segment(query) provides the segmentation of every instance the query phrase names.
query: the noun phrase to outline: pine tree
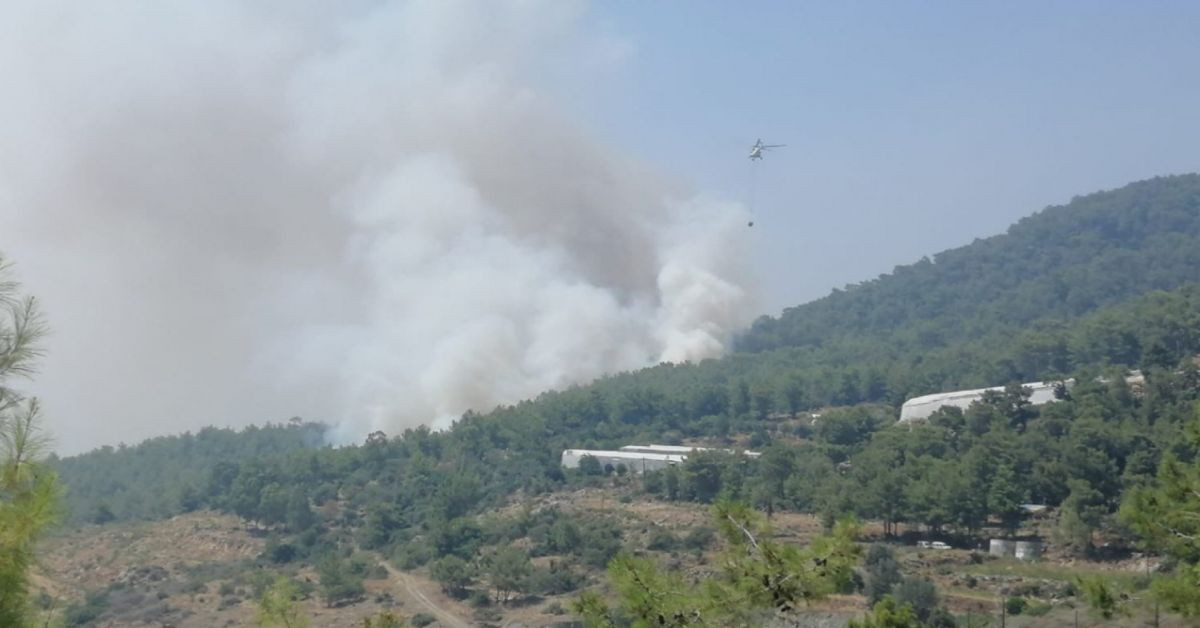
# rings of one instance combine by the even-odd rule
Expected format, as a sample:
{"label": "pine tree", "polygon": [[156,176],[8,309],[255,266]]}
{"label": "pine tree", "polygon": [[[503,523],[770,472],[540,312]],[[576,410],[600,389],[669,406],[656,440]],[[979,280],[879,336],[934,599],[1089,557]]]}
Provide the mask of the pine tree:
{"label": "pine tree", "polygon": [[[690,584],[680,574],[662,569],[652,560],[621,554],[609,566],[610,578],[619,596],[621,610],[634,618],[634,626],[688,627],[745,626],[761,625],[763,618],[773,614],[786,616],[847,586],[860,550],[854,542],[856,527],[847,521],[839,524],[832,535],[817,538],[806,548],[771,541],[770,529],[758,514],[743,504],[720,502],[713,509],[715,522],[726,545],[718,564],[723,566],[720,574],[697,585]],[[613,611],[596,593],[584,593],[573,606],[588,626],[599,628],[612,626]]]}
{"label": "pine tree", "polygon": [[[1177,563],[1174,572],[1171,576],[1157,580],[1154,587],[1155,594],[1171,609],[1191,618],[1200,618],[1200,458],[1186,464],[1171,453],[1166,453],[1163,458],[1155,485],[1135,489],[1129,494],[1121,508],[1121,517],[1144,541],[1149,548],[1162,552]],[[1200,408],[1187,431],[1186,437],[1193,452],[1200,451]]]}
{"label": "pine tree", "polygon": [[18,298],[16,282],[4,281],[6,266],[0,257],[0,397],[0,626],[22,626],[32,623],[29,601],[29,569],[34,560],[35,544],[57,519],[60,492],[55,473],[41,462],[48,445],[47,438],[41,433],[39,407],[36,399],[27,398],[9,386],[12,378],[32,375],[35,361],[40,354],[36,344],[46,331],[34,298]]}

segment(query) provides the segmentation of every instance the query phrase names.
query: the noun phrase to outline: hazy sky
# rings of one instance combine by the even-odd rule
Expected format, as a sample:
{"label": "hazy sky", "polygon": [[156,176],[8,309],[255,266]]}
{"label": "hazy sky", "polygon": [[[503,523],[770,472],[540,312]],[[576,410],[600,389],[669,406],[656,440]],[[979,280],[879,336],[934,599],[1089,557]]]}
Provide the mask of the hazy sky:
{"label": "hazy sky", "polygon": [[[451,418],[617,369],[715,355],[748,320],[1003,229],[1021,216],[1081,194],[1160,174],[1200,171],[1200,4],[1179,2],[828,3],[368,1],[311,5],[216,1],[143,4],[113,1],[84,14],[70,2],[14,2],[0,8],[0,72],[10,83],[0,109],[0,243],[29,289],[43,298],[55,334],[36,384],[63,452],[192,428],[304,417],[339,423],[339,439]],[[756,137],[789,145],[752,166],[745,153]]]}
{"label": "hazy sky", "polygon": [[595,5],[592,27],[627,38],[632,50],[622,70],[601,95],[588,91],[577,105],[615,143],[705,189],[745,198],[750,179],[743,146],[758,136],[790,146],[768,155],[756,180],[756,266],[762,275],[766,305],[771,311],[825,294],[829,288],[875,276],[900,264],[1001,231],[1018,218],[1071,197],[1156,175],[1200,171],[1200,2],[869,2],[661,3],[628,1]]}

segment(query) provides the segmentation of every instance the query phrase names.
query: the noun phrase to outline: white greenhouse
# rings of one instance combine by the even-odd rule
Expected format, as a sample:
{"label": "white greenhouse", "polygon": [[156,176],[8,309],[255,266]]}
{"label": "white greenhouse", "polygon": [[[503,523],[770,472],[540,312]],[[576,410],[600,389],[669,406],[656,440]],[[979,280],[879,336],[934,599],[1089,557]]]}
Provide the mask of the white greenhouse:
{"label": "white greenhouse", "polygon": [[610,472],[622,465],[628,470],[635,473],[643,473],[647,471],[659,470],[686,461],[686,455],[604,450],[567,449],[563,451],[561,459],[562,466],[566,468],[578,468],[581,460],[586,456],[594,457],[606,472]]}
{"label": "white greenhouse", "polygon": [[[908,400],[902,406],[899,420],[901,423],[925,419],[944,406],[956,407],[965,410],[973,403],[982,398],[986,391],[1004,391],[1004,386],[979,389],[955,391],[925,395]],[[1023,384],[1021,386],[1032,390],[1029,400],[1032,405],[1040,405],[1056,401],[1055,388],[1064,382],[1052,381],[1054,382],[1034,382]],[[1068,380],[1064,383],[1069,387],[1074,380]]]}
{"label": "white greenhouse", "polygon": [[622,464],[629,472],[642,473],[649,471],[658,470],[684,462],[689,454],[700,451],[721,451],[727,453],[736,453],[750,457],[757,457],[761,453],[750,451],[740,451],[689,446],[659,445],[626,445],[617,450],[601,450],[567,449],[562,452],[561,465],[566,468],[578,468],[583,456],[590,456],[595,458],[606,472],[614,471]]}

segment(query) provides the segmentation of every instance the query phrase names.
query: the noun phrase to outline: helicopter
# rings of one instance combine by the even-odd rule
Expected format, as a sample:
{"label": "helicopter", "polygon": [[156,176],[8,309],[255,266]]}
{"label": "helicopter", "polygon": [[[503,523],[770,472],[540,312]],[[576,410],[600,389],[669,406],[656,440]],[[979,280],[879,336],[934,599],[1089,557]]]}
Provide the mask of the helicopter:
{"label": "helicopter", "polygon": [[763,159],[763,151],[765,150],[787,146],[786,144],[768,145],[763,143],[760,137],[751,148],[749,155],[749,159],[754,160],[759,160]]}

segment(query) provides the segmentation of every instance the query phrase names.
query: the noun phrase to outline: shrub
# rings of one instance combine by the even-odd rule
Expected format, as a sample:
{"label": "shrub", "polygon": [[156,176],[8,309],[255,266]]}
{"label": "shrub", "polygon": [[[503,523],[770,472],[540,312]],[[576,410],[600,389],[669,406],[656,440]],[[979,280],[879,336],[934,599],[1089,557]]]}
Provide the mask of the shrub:
{"label": "shrub", "polygon": [[689,549],[704,550],[711,544],[715,537],[715,532],[713,528],[704,525],[700,525],[691,529],[683,540],[683,545]]}
{"label": "shrub", "polygon": [[64,624],[69,627],[91,625],[107,610],[109,602],[107,590],[88,594],[83,603],[76,603],[67,608],[64,617]]}
{"label": "shrub", "polygon": [[931,614],[938,606],[938,598],[935,585],[928,579],[917,577],[905,577],[894,588],[895,595],[898,600],[911,606],[921,621],[925,622],[930,618]]}
{"label": "shrub", "polygon": [[291,562],[297,558],[298,552],[297,547],[289,543],[272,542],[267,543],[264,553],[267,559],[273,563],[278,564],[282,564]]}
{"label": "shrub", "polygon": [[426,613],[417,613],[410,619],[410,623],[417,628],[422,628],[437,621],[436,617]]}
{"label": "shrub", "polygon": [[656,528],[651,534],[646,547],[651,550],[658,551],[671,551],[675,549],[679,546],[679,541],[675,535],[665,528]]}
{"label": "shrub", "polygon": [[1010,597],[1005,600],[1005,609],[1008,614],[1013,615],[1020,615],[1027,609],[1028,604],[1024,597]]}

